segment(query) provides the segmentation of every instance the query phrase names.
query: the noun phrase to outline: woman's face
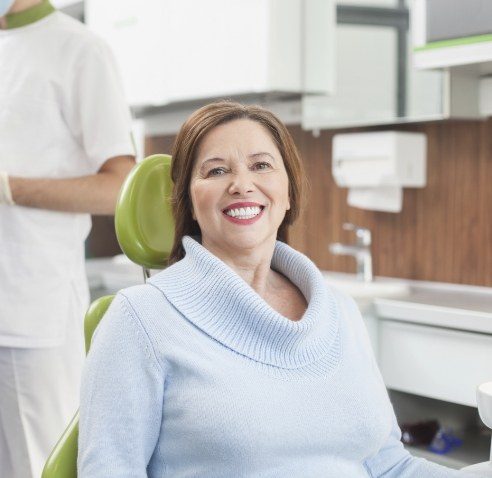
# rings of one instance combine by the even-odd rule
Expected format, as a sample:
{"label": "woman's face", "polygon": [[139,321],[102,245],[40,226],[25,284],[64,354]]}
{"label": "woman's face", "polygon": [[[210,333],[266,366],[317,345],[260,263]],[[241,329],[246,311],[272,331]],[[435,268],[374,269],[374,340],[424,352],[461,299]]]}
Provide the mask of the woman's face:
{"label": "woman's face", "polygon": [[282,157],[268,131],[258,122],[246,119],[242,119],[229,122],[214,128],[203,138],[198,149],[190,184],[190,193],[193,210],[193,218],[198,222],[202,236],[202,245],[219,257],[233,256],[245,251],[264,247],[272,251],[278,230],[290,205],[289,198],[289,182]]}

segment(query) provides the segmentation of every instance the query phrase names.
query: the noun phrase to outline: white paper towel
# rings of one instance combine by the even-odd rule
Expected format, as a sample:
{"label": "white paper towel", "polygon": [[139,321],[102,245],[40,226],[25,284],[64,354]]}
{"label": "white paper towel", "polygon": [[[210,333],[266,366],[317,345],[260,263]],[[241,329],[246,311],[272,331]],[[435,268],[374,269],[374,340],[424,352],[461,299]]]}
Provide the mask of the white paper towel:
{"label": "white paper towel", "polygon": [[401,211],[403,200],[402,186],[381,186],[379,187],[365,187],[349,188],[347,200],[348,204],[354,207],[371,210],[397,213]]}

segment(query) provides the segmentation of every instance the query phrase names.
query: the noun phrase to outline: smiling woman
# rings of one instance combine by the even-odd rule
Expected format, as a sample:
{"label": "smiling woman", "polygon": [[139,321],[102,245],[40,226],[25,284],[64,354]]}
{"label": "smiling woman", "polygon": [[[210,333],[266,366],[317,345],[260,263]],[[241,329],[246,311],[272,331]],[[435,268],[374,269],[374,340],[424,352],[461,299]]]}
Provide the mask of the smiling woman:
{"label": "smiling woman", "polygon": [[390,400],[375,361],[359,309],[350,297],[328,286],[321,273],[309,259],[276,238],[298,216],[304,178],[299,156],[285,127],[271,113],[259,107],[221,101],[199,109],[183,125],[173,149],[174,213],[176,228],[173,263],[141,285],[119,291],[95,333],[84,374],[80,411],[79,478],[190,476],[210,477],[375,478],[421,477],[438,478],[466,477],[466,473],[454,471],[413,457],[404,449]]}

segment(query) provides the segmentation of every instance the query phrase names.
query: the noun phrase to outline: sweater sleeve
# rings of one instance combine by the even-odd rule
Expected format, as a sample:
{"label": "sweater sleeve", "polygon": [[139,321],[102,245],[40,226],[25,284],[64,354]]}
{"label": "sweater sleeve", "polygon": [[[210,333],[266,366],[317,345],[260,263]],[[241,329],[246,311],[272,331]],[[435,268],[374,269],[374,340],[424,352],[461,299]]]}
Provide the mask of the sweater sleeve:
{"label": "sweater sleeve", "polygon": [[478,478],[480,475],[468,473],[464,471],[454,470],[426,460],[422,458],[413,457],[404,447],[400,439],[401,433],[395,418],[393,427],[390,435],[384,447],[380,449],[378,453],[366,460],[365,466],[368,473],[371,478],[473,478]]}
{"label": "sweater sleeve", "polygon": [[78,478],[96,478],[100,477],[127,478],[147,477],[147,466],[154,452],[159,435],[162,418],[162,406],[165,375],[159,363],[146,333],[126,298],[118,293],[100,324],[94,336],[83,374],[80,410],[78,466]]}

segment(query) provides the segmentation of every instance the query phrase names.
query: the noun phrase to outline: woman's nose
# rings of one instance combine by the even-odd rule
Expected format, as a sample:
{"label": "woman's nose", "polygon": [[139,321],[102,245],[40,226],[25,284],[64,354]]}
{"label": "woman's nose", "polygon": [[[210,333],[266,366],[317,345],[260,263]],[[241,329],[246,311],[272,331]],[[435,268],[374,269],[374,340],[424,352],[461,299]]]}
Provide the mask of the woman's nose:
{"label": "woman's nose", "polygon": [[251,172],[247,171],[248,172],[243,172],[237,173],[231,176],[231,183],[229,187],[229,193],[236,195],[243,195],[252,192],[254,189],[254,184]]}

